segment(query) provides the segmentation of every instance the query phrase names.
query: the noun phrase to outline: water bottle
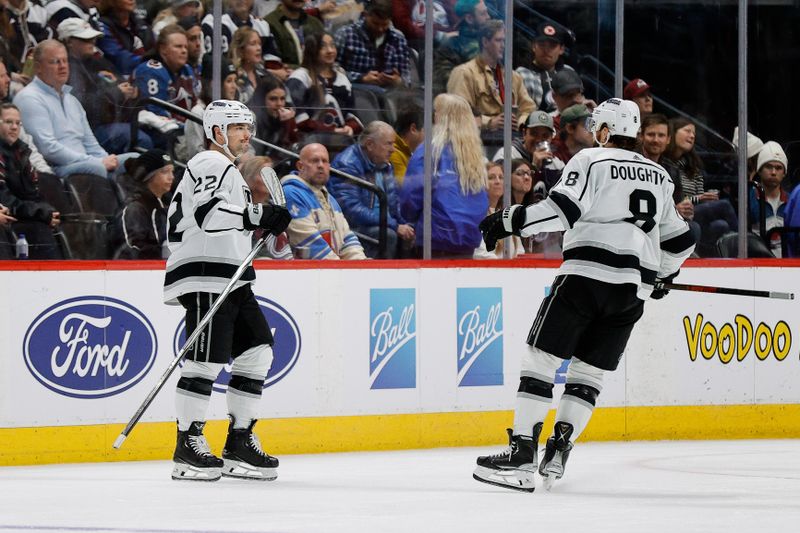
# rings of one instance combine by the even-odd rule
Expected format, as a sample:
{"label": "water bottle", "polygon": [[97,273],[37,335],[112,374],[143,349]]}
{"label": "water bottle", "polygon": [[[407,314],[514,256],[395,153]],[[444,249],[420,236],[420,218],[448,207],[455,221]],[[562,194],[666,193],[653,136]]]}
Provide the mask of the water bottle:
{"label": "water bottle", "polygon": [[29,255],[29,244],[23,233],[19,233],[16,243],[16,255],[18,259],[28,259]]}

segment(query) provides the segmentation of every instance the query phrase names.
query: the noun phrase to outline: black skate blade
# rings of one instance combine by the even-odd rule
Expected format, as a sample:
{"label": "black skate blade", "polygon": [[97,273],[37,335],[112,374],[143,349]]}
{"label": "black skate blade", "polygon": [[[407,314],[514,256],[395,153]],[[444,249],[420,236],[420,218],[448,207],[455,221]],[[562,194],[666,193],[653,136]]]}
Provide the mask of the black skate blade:
{"label": "black skate blade", "polygon": [[503,488],[517,491],[522,492],[532,493],[535,491],[535,487],[527,488],[519,486],[515,486],[510,484],[506,484],[490,480],[485,479],[478,476],[477,474],[473,473],[473,479],[483,483]]}

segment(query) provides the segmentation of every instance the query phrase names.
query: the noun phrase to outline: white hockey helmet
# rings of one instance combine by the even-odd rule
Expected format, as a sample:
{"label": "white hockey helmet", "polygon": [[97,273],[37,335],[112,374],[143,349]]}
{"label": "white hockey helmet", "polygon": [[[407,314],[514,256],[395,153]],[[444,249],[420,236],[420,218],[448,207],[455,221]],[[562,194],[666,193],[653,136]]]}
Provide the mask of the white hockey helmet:
{"label": "white hockey helmet", "polygon": [[[210,140],[228,152],[227,146],[228,142],[227,129],[230,124],[247,124],[253,134],[255,127],[255,121],[254,116],[247,106],[240,102],[229,100],[215,100],[208,105],[204,111],[203,116],[203,127],[206,138]],[[224,141],[223,145],[218,144],[214,138],[213,129],[215,126],[220,128]]]}
{"label": "white hockey helmet", "polygon": [[609,140],[600,143],[597,135],[604,125],[608,127],[609,131],[609,136],[621,136],[636,139],[640,126],[640,114],[638,106],[632,101],[615,98],[611,98],[598,105],[592,112],[590,129],[596,142],[602,146]]}

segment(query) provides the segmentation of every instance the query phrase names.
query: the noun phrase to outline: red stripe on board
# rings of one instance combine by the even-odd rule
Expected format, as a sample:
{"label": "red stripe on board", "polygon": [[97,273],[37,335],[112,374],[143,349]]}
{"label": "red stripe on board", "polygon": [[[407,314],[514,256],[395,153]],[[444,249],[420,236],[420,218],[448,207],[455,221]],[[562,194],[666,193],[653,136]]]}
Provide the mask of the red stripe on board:
{"label": "red stripe on board", "polygon": [[[319,260],[299,260],[285,261],[257,260],[255,266],[257,270],[299,270],[322,269],[405,269],[438,268],[557,268],[562,260],[529,258],[518,258],[510,260],[412,260],[329,261]],[[59,261],[10,261],[0,261],[0,271],[120,271],[165,270],[165,261],[156,260],[144,261],[115,261],[81,260]],[[788,259],[766,258],[764,259],[688,259],[684,266],[688,268],[744,268],[748,267],[787,268],[800,268],[800,259]]]}

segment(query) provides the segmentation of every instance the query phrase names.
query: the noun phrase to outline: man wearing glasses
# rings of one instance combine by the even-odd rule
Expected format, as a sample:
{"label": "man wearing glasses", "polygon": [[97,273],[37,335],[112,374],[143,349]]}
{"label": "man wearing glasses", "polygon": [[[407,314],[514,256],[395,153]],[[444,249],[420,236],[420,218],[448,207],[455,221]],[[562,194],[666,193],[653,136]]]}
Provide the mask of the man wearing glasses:
{"label": "man wearing glasses", "polygon": [[32,82],[16,95],[14,102],[20,110],[22,118],[36,145],[57,174],[62,177],[80,173],[104,176],[118,168],[119,162],[116,155],[107,153],[99,144],[88,123],[86,113],[77,98],[71,94],[71,88],[67,83],[69,76],[69,65],[67,51],[63,44],[55,40],[46,40],[39,44],[34,51],[34,59],[36,75]]}

